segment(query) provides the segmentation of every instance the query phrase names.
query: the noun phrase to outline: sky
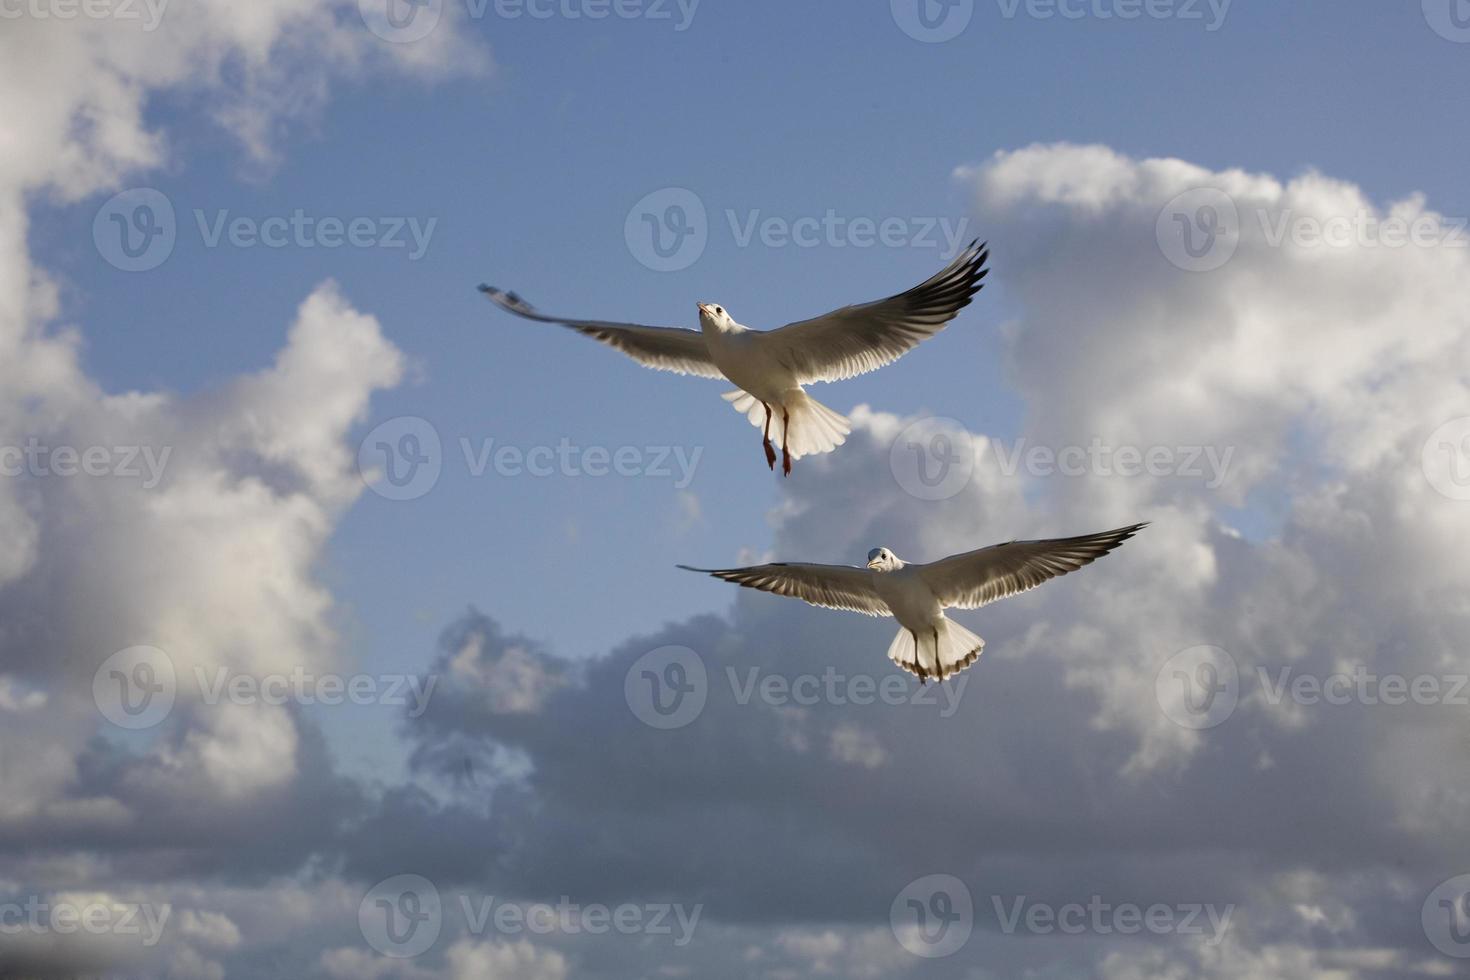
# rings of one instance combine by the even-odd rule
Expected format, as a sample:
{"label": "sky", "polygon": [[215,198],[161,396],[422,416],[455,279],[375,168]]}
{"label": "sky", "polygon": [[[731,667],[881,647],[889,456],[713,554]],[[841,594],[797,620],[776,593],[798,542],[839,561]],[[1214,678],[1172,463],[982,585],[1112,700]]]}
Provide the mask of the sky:
{"label": "sky", "polygon": [[[1463,183],[1470,10],[1465,1],[1251,3],[1246,0],[881,0],[837,6],[683,0],[0,0],[0,702],[0,976],[499,977],[1379,978],[1460,975],[1470,947],[1470,867],[1457,841],[1468,814],[1465,551],[1470,545],[1470,198]],[[690,327],[703,300],[762,330],[909,288],[975,237],[991,247],[988,285],[949,328],[882,371],[811,391],[854,422],[847,445],[774,474],[718,382],[651,372],[569,331],[509,317],[474,289],[493,283],[555,314]],[[882,658],[893,625],[750,593],[675,569],[785,559],[856,564],[875,545],[921,561],[1014,538],[1073,535],[1146,520],[1152,527],[1092,569],[960,619],[987,639],[986,656],[932,696]],[[103,927],[66,930],[64,910],[95,911]],[[678,681],[691,697],[659,703],[653,683]]]}

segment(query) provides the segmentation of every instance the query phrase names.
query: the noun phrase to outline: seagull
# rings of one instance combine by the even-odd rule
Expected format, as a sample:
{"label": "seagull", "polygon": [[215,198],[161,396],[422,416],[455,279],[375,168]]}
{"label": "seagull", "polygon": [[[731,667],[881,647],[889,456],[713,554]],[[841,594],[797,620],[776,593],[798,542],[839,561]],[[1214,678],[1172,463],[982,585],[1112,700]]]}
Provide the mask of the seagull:
{"label": "seagull", "polygon": [[808,604],[878,616],[893,616],[901,627],[887,651],[892,661],[921,680],[944,680],[974,663],[983,650],[985,640],[943,614],[946,608],[973,609],[1033,588],[1050,579],[1078,569],[1108,553],[1148,525],[1144,522],[1114,530],[1068,538],[1014,541],[950,556],[928,564],[904,562],[886,546],[870,550],[865,567],[800,563],[775,563],[731,569],[678,568],[703,573],[746,587],[804,600]]}
{"label": "seagull", "polygon": [[722,396],[761,430],[767,467],[776,468],[771,427],[782,447],[782,472],[789,476],[793,458],[833,451],[851,431],[850,420],[805,394],[802,385],[842,380],[884,367],[945,327],[983,286],[988,255],[985,243],[972,242],[944,269],[921,285],[885,299],[846,307],[767,332],[738,324],[721,304],[697,303],[700,330],[591,320],[545,316],[515,293],[482,284],[478,289],[505,310],[527,319],[566,326],[624,353],[644,366],[676,373],[731,381],[738,389]]}

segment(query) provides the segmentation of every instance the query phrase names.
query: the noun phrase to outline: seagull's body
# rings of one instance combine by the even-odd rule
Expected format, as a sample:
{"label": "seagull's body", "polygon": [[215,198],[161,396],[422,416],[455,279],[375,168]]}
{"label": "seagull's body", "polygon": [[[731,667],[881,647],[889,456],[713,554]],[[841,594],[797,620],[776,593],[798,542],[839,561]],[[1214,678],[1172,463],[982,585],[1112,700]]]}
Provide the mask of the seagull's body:
{"label": "seagull's body", "polygon": [[829,452],[843,443],[852,426],[847,418],[806,395],[803,385],[846,379],[885,366],[945,327],[982,287],[988,253],[983,244],[973,243],[941,272],[913,289],[886,299],[842,308],[819,317],[763,332],[738,324],[720,304],[698,303],[700,330],[553,317],[541,314],[514,293],[483,285],[479,289],[505,310],[529,319],[565,325],[617,349],[649,368],[730,381],[739,389],[723,396],[763,432],[763,447],[768,465],[774,469],[773,427],[782,446],[783,472],[789,473],[792,458]]}
{"label": "seagull's body", "polygon": [[870,550],[866,567],[796,563],[776,563],[732,569],[686,569],[708,574],[747,587],[801,599],[813,605],[895,618],[901,628],[889,648],[888,658],[923,681],[942,680],[972,664],[982,652],[985,641],[944,614],[947,608],[971,609],[1035,587],[1052,578],[1073,571],[1105,555],[1147,525],[1136,525],[1072,538],[1014,541],[952,556],[928,564],[904,562],[884,546]]}

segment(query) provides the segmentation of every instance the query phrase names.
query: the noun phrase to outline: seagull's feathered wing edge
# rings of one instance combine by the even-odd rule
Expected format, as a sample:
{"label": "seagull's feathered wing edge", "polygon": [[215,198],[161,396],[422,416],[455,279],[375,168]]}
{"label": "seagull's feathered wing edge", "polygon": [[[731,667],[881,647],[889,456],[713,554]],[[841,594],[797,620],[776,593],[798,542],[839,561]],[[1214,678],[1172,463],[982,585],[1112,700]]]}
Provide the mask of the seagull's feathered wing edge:
{"label": "seagull's feathered wing edge", "polygon": [[892,616],[891,611],[872,586],[869,570],[852,566],[794,563],[773,563],[732,569],[707,569],[678,565],[682,569],[703,573],[746,587],[800,599],[816,606],[857,612],[872,616]]}
{"label": "seagull's feathered wing edge", "polygon": [[912,289],[886,299],[845,307],[809,320],[795,322],[763,335],[762,339],[796,375],[800,383],[831,382],[866,373],[890,363],[945,327],[983,286],[989,252],[985,243],[973,242],[939,273]]}
{"label": "seagull's feathered wing edge", "polygon": [[997,600],[1035,587],[1053,578],[1078,569],[1109,553],[1146,526],[1147,522],[1109,531],[1068,538],[1010,542],[952,556],[921,566],[920,575],[944,607],[977,608]]}
{"label": "seagull's feathered wing edge", "polygon": [[718,379],[725,377],[710,358],[702,335],[694,330],[602,321],[561,318],[542,314],[515,293],[481,284],[479,290],[500,307],[518,316],[535,321],[563,325],[601,342],[623,353],[644,366],[676,373]]}

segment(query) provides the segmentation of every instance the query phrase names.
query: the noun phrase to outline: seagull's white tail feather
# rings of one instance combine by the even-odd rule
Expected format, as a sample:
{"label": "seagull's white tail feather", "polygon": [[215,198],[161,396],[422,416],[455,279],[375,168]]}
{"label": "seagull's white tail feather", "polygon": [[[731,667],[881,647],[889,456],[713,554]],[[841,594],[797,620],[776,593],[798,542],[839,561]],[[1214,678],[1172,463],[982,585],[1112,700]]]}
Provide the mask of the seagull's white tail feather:
{"label": "seagull's white tail feather", "polygon": [[[830,452],[844,443],[852,425],[848,418],[813,399],[799,388],[784,392],[782,404],[771,404],[772,414],[769,430],[770,439],[779,448],[783,441],[783,413],[789,417],[791,431],[787,449],[793,459]],[[748,393],[738,389],[722,395],[738,411],[742,412],[755,427],[765,429],[767,424],[765,404]]]}
{"label": "seagull's white tail feather", "polygon": [[973,664],[983,651],[984,640],[960,624],[945,618],[937,627],[937,645],[935,633],[920,631],[915,642],[915,634],[904,628],[899,630],[888,650],[888,657],[902,668],[917,675],[922,682],[929,680],[943,680]]}

